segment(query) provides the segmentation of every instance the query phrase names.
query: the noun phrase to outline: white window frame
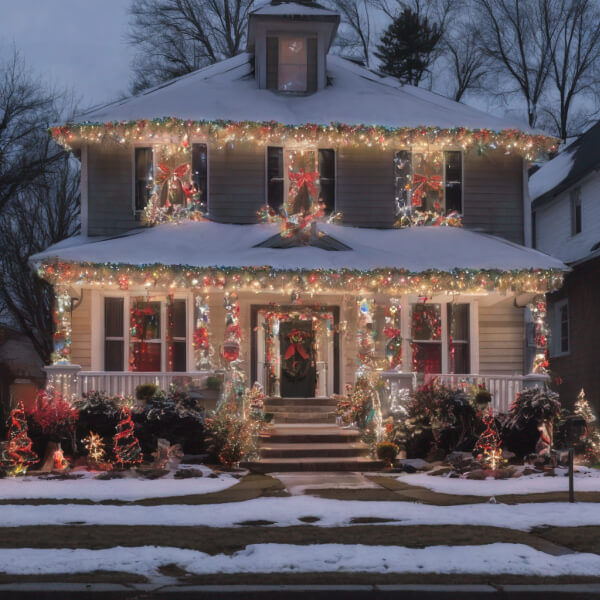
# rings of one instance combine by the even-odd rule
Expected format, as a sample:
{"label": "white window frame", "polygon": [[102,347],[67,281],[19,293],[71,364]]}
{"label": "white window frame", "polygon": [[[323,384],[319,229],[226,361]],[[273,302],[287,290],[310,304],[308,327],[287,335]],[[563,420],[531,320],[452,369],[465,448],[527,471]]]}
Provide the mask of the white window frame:
{"label": "white window frame", "polygon": [[[136,169],[135,152],[137,148],[145,148],[149,147],[152,149],[153,165],[152,177],[154,182],[156,174],[155,147],[157,145],[168,143],[167,141],[162,141],[154,140],[148,143],[141,142],[135,142],[132,146],[130,155],[131,157],[131,179],[132,183],[131,204],[132,214],[137,217],[144,212],[140,210],[136,210],[135,202],[136,198]],[[193,136],[189,142],[190,148],[190,169],[192,166],[192,144],[205,144],[207,149],[207,187],[206,210],[208,215],[210,211],[210,173],[211,147],[207,138],[200,136]]]}
{"label": "white window frame", "polygon": [[[571,337],[570,333],[571,327],[568,297],[557,302],[553,305],[554,319],[554,339],[551,344],[553,351],[553,356],[556,357],[565,356],[571,353]],[[565,307],[567,317],[566,321],[567,325],[567,350],[562,350],[562,311]]]}
{"label": "white window frame", "polygon": [[[427,299],[426,305],[432,305],[439,304],[441,311],[441,340],[413,340],[417,343],[424,343],[441,344],[441,374],[448,374],[449,370],[448,309],[447,304],[469,304],[469,333],[467,342],[469,346],[469,374],[477,374],[479,367],[478,306],[476,300],[469,298],[454,298],[443,296]],[[407,372],[413,372],[411,342],[413,342],[412,335],[412,304],[422,304],[418,296],[402,296],[401,301],[401,333],[403,342],[402,353],[402,371]]]}
{"label": "white window frame", "polygon": [[[130,328],[130,309],[136,298],[146,298],[144,290],[119,292],[107,290],[106,292],[95,292],[92,297],[92,314],[99,316],[92,321],[92,358],[91,362],[93,371],[105,371],[105,351],[104,340],[105,323],[104,298],[123,298],[124,324],[123,338],[124,348],[124,357],[123,372],[128,372],[131,347]],[[186,301],[186,368],[188,372],[194,371],[193,324],[194,297],[193,293],[177,292],[172,295],[175,300],[182,299]],[[149,302],[161,302],[161,335],[160,339],[161,347],[161,370],[156,372],[167,373],[167,367],[167,294],[159,294],[148,295]],[[173,340],[182,341],[181,337]],[[150,343],[154,340],[145,340]]]}
{"label": "white window frame", "polygon": [[[443,205],[443,211],[446,215],[446,152],[459,152],[461,156],[461,210],[459,214],[464,215],[465,179],[465,154],[464,149],[453,147],[446,147],[441,150],[443,156],[442,171]],[[411,177],[414,172],[412,158],[412,154],[418,154],[424,151],[414,147],[396,148],[393,151],[393,158],[394,160],[397,152],[406,151],[411,154]],[[394,200],[395,202],[396,182],[396,176],[394,171],[393,181],[394,189]],[[408,208],[408,212],[412,212],[413,209],[412,204]]]}

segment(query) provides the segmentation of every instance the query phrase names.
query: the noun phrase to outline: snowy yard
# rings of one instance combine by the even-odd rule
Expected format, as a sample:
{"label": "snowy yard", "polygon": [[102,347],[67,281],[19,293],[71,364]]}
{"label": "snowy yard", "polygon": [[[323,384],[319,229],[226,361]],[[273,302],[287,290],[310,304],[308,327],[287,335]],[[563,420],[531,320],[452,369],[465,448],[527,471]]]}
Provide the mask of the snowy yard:
{"label": "snowy yard", "polygon": [[191,468],[203,471],[203,476],[186,479],[175,479],[173,471],[162,478],[151,480],[138,477],[134,472],[126,472],[122,479],[99,480],[95,478],[100,473],[84,471],[74,473],[82,475],[80,479],[64,480],[59,479],[49,480],[34,476],[0,479],[0,499],[10,500],[19,499],[68,499],[89,500],[97,502],[110,500],[133,501],[150,498],[204,494],[222,491],[238,483],[238,479],[229,474],[222,473],[215,477],[210,477],[212,470],[203,465],[182,465],[181,469]]}
{"label": "snowy yard", "polygon": [[[407,484],[426,488],[438,493],[464,495],[482,496],[487,497],[504,495],[561,492],[568,491],[568,468],[556,468],[556,476],[546,476],[542,473],[536,473],[519,477],[500,480],[491,478],[483,480],[472,480],[464,478],[451,478],[446,475],[432,476],[425,473],[410,474],[401,476],[398,480]],[[600,492],[600,470],[581,466],[576,468],[574,480],[574,487],[576,492]]]}
{"label": "snowy yard", "polygon": [[152,526],[159,524],[167,526],[193,526],[230,527],[251,521],[265,521],[281,527],[302,525],[301,518],[309,516],[319,519],[313,524],[324,527],[351,526],[353,520],[368,518],[385,521],[390,525],[406,526],[419,525],[466,525],[493,526],[526,531],[539,526],[569,526],[600,525],[600,511],[596,503],[580,503],[572,504],[556,502],[509,505],[484,503],[475,505],[435,506],[410,502],[362,501],[335,500],[306,496],[294,496],[281,498],[264,497],[242,502],[229,502],[220,504],[143,506],[137,505],[122,506],[112,505],[91,506],[78,504],[48,505],[43,507],[24,505],[3,505],[0,511],[0,527],[46,525],[66,525],[72,523],[94,525]]}
{"label": "snowy yard", "polygon": [[433,546],[421,549],[396,546],[383,546],[328,544],[298,546],[286,544],[253,544],[231,555],[211,555],[193,550],[171,547],[146,546],[142,547],[117,547],[98,550],[74,549],[0,549],[0,570],[10,574],[88,573],[99,570],[128,572],[147,576],[152,579],[160,579],[159,567],[172,564],[192,574],[240,573],[355,572],[380,573],[510,574],[543,576],[580,575],[597,576],[600,571],[600,556],[586,553],[561,556],[553,556],[522,544],[495,543],[481,546]]}

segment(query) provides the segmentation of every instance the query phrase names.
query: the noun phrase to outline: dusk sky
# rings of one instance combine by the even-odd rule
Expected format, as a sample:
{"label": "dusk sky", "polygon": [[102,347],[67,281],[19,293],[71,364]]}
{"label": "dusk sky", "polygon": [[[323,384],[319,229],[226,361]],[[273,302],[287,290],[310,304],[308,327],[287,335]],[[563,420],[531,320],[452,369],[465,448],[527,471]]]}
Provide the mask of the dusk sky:
{"label": "dusk sky", "polygon": [[73,88],[84,106],[108,101],[128,90],[130,77],[130,62],[133,51],[126,41],[129,0],[0,0],[0,50],[3,54],[10,50],[13,42],[34,72],[59,86]]}

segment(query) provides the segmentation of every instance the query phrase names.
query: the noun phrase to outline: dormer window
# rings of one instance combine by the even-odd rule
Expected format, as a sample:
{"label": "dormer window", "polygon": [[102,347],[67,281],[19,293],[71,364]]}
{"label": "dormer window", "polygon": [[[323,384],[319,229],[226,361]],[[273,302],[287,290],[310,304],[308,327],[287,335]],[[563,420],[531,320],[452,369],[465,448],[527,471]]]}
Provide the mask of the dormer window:
{"label": "dormer window", "polygon": [[302,35],[282,35],[276,37],[271,35],[267,39],[267,88],[282,92],[293,93],[304,93],[317,91],[317,37],[309,37]]}

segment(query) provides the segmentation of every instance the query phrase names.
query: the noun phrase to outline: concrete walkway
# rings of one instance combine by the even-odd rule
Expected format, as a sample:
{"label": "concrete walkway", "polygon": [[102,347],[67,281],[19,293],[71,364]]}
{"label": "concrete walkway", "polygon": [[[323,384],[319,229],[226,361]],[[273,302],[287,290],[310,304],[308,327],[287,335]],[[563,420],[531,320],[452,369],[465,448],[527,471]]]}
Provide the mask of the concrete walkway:
{"label": "concrete walkway", "polygon": [[362,473],[350,472],[299,472],[295,473],[271,473],[271,476],[276,478],[283,484],[290,495],[303,495],[306,490],[325,489],[348,489],[352,490],[361,489],[376,489],[381,487],[378,484],[366,477]]}

